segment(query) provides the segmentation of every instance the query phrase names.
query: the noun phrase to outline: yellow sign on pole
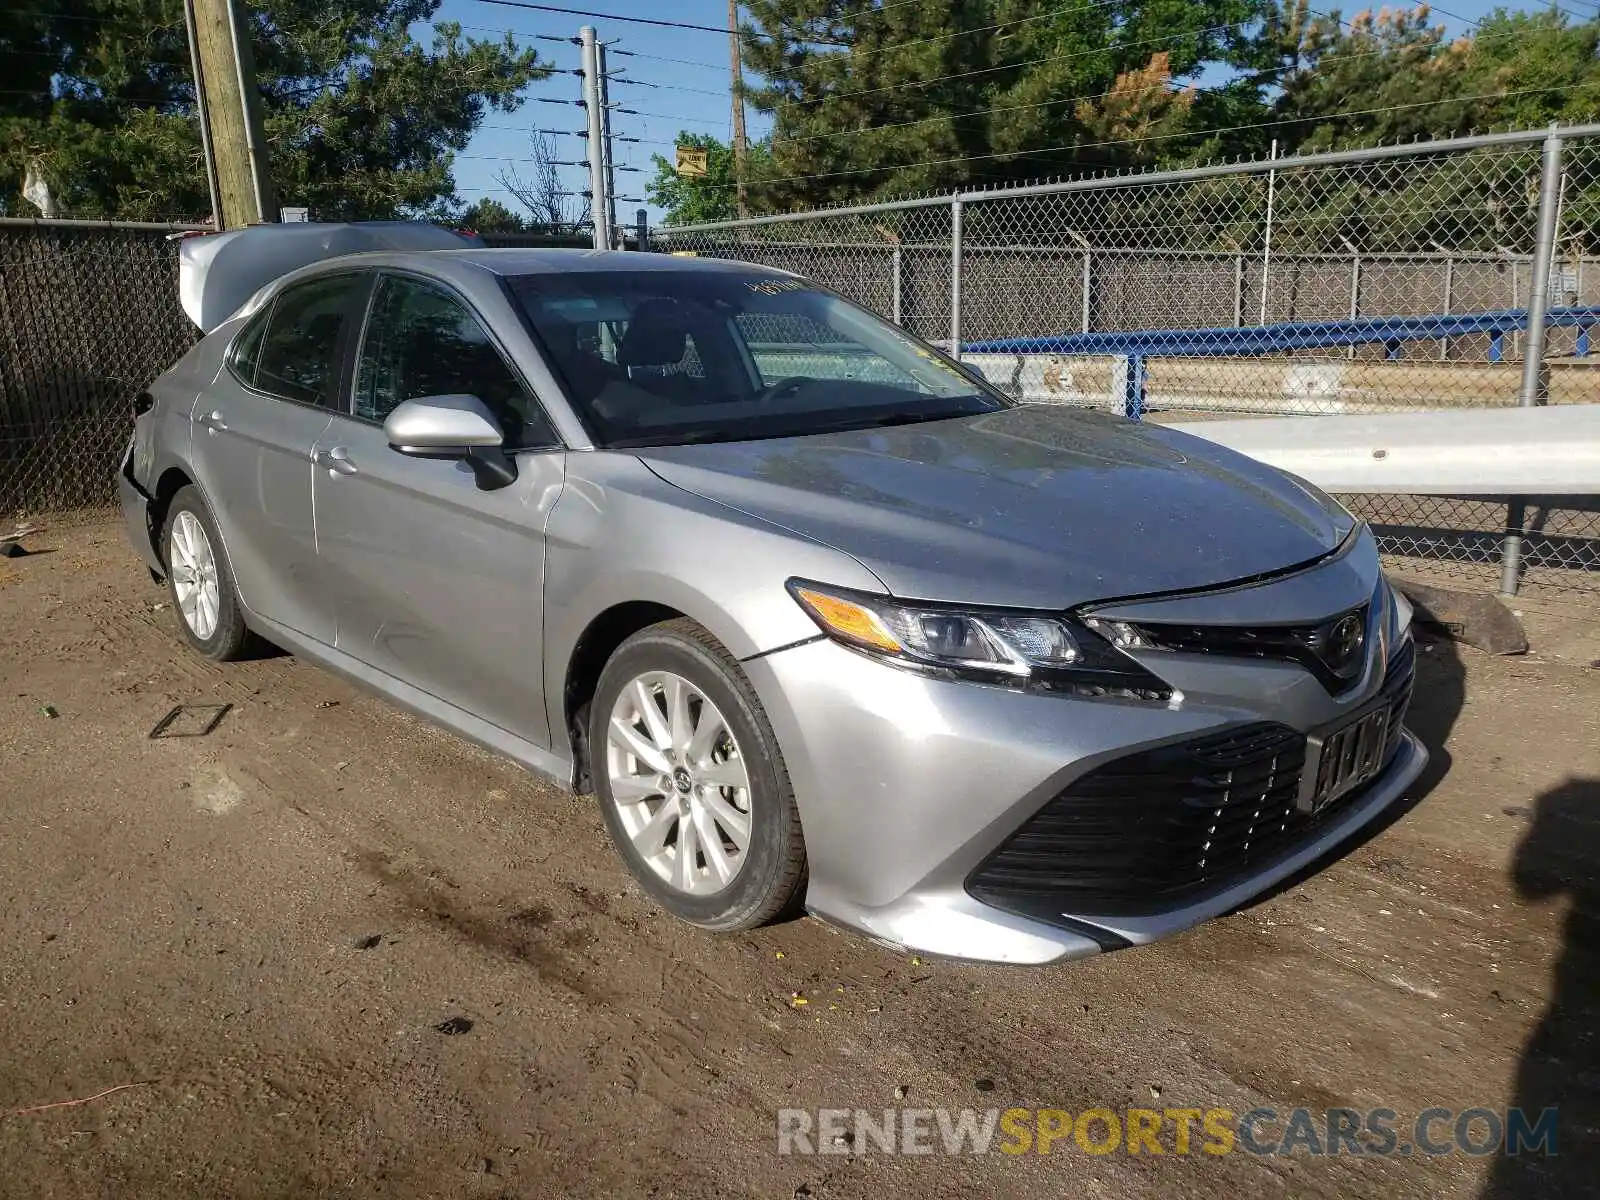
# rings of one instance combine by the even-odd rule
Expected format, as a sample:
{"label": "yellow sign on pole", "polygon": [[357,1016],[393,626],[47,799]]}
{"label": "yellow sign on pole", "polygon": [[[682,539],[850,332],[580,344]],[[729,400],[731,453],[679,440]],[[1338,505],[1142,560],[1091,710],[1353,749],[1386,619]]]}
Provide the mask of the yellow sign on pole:
{"label": "yellow sign on pole", "polygon": [[679,177],[705,177],[708,173],[708,152],[704,149],[676,146],[676,172]]}

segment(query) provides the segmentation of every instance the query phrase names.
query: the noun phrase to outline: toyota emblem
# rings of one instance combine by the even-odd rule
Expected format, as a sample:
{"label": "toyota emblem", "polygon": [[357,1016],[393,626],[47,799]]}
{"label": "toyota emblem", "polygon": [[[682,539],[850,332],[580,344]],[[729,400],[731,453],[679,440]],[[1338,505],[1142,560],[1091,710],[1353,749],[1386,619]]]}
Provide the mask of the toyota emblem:
{"label": "toyota emblem", "polygon": [[1364,624],[1359,613],[1349,613],[1336,621],[1328,628],[1323,641],[1322,658],[1329,668],[1339,675],[1353,674],[1356,667],[1361,661],[1361,653],[1365,638]]}

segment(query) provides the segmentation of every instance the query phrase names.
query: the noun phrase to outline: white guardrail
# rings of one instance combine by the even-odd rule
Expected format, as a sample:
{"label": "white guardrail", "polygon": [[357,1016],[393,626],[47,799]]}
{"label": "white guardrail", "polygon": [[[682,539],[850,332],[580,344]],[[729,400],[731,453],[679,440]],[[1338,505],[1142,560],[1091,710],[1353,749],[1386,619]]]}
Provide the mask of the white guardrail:
{"label": "white guardrail", "polygon": [[[1591,403],[1564,403],[1543,407],[1519,407],[1504,380],[1520,374],[1520,364],[1446,366],[1450,388],[1458,392],[1473,372],[1494,384],[1496,406],[1397,411],[1397,400],[1348,386],[1351,375],[1360,370],[1422,372],[1439,369],[1428,363],[1354,365],[1339,361],[1263,362],[1259,386],[1247,394],[1240,389],[1239,360],[1183,359],[1170,382],[1151,377],[1150,407],[1193,411],[1262,412],[1262,417],[1162,422],[1294,473],[1330,492],[1467,496],[1548,495],[1600,495],[1600,389]],[[968,353],[962,359],[1025,403],[1051,403],[1122,411],[1127,358]],[[1586,368],[1563,390],[1565,400],[1596,389],[1597,374]],[[1309,400],[1343,415],[1292,415]],[[1236,373],[1214,381],[1205,377],[1219,363]]]}
{"label": "white guardrail", "polygon": [[1368,415],[1208,420],[1172,425],[1302,477],[1329,492],[1470,495],[1600,495],[1600,404],[1501,409],[1406,412]]}

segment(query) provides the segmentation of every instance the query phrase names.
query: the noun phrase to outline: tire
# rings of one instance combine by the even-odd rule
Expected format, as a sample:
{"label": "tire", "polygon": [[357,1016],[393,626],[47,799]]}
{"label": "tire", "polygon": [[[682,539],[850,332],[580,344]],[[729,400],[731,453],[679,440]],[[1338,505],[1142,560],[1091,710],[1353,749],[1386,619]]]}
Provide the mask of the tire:
{"label": "tire", "polygon": [[[727,932],[750,929],[795,912],[803,897],[808,876],[804,841],[793,793],[777,742],[762,707],[737,661],[702,627],[685,618],[650,626],[623,642],[602,670],[590,711],[589,740],[593,780],[606,826],[618,853],[643,888],[674,916],[709,931]],[[656,704],[654,726],[639,704]],[[672,698],[682,696],[682,710],[675,722]],[[669,752],[651,729],[668,734]],[[618,734],[614,719],[634,735]],[[742,777],[747,786],[723,785]],[[663,756],[670,771],[659,770]]]}
{"label": "tire", "polygon": [[193,649],[213,661],[233,661],[247,656],[252,648],[252,636],[243,619],[242,609],[216,524],[198,489],[191,485],[180,489],[169,502],[160,542],[161,556],[166,569],[168,588],[180,633]]}

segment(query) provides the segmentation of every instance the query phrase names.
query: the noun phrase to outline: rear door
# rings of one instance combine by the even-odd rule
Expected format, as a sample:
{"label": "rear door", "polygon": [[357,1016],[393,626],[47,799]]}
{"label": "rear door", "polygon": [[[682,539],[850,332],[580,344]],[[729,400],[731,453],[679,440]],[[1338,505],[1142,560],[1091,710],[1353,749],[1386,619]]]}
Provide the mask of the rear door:
{"label": "rear door", "polygon": [[229,349],[223,371],[194,407],[193,463],[203,492],[217,520],[242,600],[250,611],[320,641],[333,642],[333,611],[320,592],[312,504],[312,448],[328,425],[341,388],[353,325],[371,277],[349,272],[321,276],[291,286],[245,324]]}
{"label": "rear door", "polygon": [[[347,410],[336,415],[318,443],[314,493],[320,563],[336,609],[335,646],[366,664],[538,745],[550,744],[542,692],[542,607],[545,522],[563,484],[564,452],[537,400],[463,296],[432,280],[386,272],[373,291]],[[515,455],[519,478],[504,489],[481,491],[465,462],[406,456],[390,448],[381,423],[402,400],[457,393],[475,394],[493,410]]]}

